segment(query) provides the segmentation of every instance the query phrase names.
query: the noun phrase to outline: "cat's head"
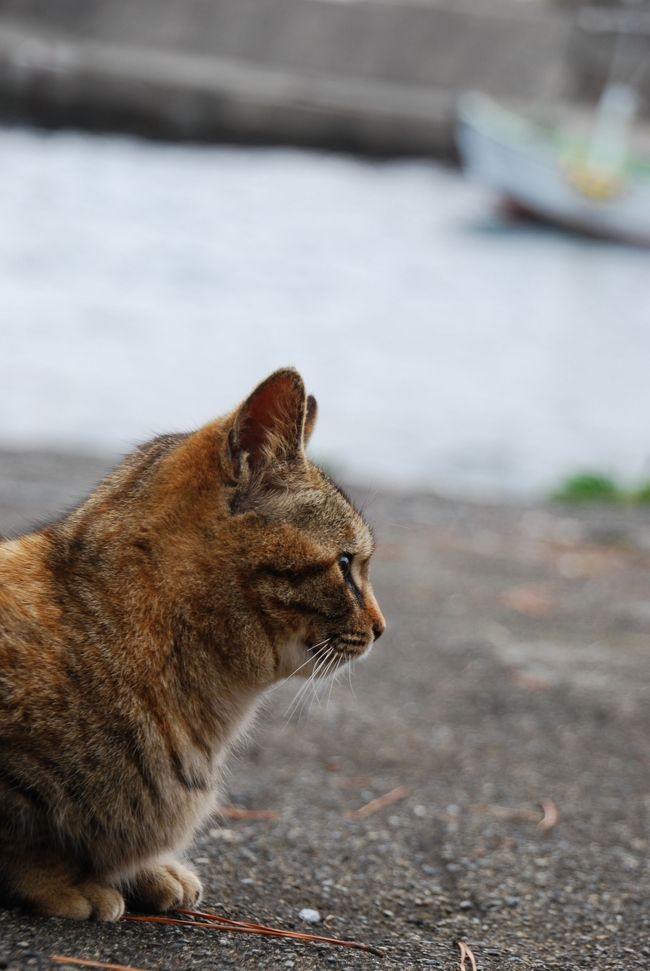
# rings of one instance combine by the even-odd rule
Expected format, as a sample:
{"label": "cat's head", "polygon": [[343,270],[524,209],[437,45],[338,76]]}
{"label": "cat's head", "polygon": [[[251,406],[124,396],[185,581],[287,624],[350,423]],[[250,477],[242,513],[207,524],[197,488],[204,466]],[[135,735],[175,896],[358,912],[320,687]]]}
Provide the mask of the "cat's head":
{"label": "cat's head", "polygon": [[73,557],[77,574],[90,584],[101,583],[114,604],[119,604],[129,631],[137,623],[150,635],[181,645],[212,645],[241,682],[262,687],[299,671],[301,675],[324,673],[329,666],[362,656],[386,626],[370,584],[368,572],[374,538],[360,513],[328,476],[305,457],[305,446],[313,430],[317,408],[295,369],[282,369],[271,375],[236,410],[191,434],[163,436],[138,448],[61,526],[57,547],[62,575],[68,568],[62,562]]}
{"label": "cat's head", "polygon": [[223,422],[220,453],[221,473],[227,488],[231,516],[230,525],[240,540],[241,576],[249,601],[255,603],[274,643],[276,677],[287,677],[298,669],[306,677],[315,669],[324,672],[336,664],[362,656],[386,628],[369,580],[369,566],[374,546],[372,534],[361,514],[331,478],[306,458],[305,449],[313,431],[317,412],[316,399],[307,395],[300,375],[291,368],[273,373]]}

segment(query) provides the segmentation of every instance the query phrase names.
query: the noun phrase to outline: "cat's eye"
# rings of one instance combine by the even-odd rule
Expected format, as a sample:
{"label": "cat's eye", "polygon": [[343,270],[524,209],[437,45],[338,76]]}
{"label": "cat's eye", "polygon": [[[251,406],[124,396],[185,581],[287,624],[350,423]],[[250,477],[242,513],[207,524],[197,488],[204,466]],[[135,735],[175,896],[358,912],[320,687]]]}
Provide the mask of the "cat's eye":
{"label": "cat's eye", "polygon": [[346,578],[349,576],[352,563],[352,554],[342,554],[339,558],[338,563],[344,577]]}

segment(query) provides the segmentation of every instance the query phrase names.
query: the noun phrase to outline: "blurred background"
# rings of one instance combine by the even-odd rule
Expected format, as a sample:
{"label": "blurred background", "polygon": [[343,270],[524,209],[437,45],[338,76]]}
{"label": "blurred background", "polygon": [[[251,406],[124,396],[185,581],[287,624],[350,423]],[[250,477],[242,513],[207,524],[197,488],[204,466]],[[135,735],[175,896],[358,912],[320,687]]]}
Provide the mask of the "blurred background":
{"label": "blurred background", "polygon": [[[192,429],[231,409],[277,366],[297,366],[321,406],[312,454],[346,483],[377,529],[373,579],[389,630],[353,681],[295,698],[295,680],[280,687],[226,784],[234,815],[202,834],[192,858],[215,908],[304,929],[303,909],[317,910],[323,931],[388,946],[383,969],[459,968],[457,940],[471,943],[481,971],[647,970],[650,938],[650,652],[650,434],[650,170],[649,107],[650,3],[586,4],[541,0],[0,0],[0,533],[14,534],[70,507],[122,453],[158,433]],[[27,968],[27,941],[37,955],[63,949],[151,968],[215,967],[244,969],[323,968],[322,950],[278,951],[276,943],[179,941],[93,928],[65,929],[0,911],[0,967]],[[368,969],[369,954],[328,955],[327,967]]]}
{"label": "blurred background", "polygon": [[[192,428],[233,406],[272,368],[298,366],[322,407],[314,454],[348,480],[489,497],[543,497],[582,470],[616,479],[624,489],[641,487],[650,474],[648,437],[650,332],[649,253],[642,245],[646,219],[650,240],[650,173],[644,162],[648,38],[644,5],[594,7],[544,0],[369,2],[322,0],[91,0],[1,0],[0,5],[0,444],[115,455],[162,431]],[[620,95],[605,124],[605,151],[593,152],[603,91]],[[514,208],[550,217],[550,226],[513,218]],[[487,148],[503,152],[496,170]],[[467,175],[457,166],[464,143]]]}

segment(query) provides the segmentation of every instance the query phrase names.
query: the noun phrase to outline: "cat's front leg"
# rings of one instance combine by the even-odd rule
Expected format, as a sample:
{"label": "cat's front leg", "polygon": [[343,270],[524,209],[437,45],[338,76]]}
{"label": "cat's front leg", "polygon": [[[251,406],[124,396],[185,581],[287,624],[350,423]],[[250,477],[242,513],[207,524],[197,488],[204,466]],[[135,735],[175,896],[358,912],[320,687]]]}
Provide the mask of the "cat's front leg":
{"label": "cat's front leg", "polygon": [[192,907],[199,901],[202,891],[202,886],[196,875],[185,865],[175,860],[161,860],[146,867],[136,873],[128,882],[125,889],[130,904],[139,909],[165,912],[182,907]]}

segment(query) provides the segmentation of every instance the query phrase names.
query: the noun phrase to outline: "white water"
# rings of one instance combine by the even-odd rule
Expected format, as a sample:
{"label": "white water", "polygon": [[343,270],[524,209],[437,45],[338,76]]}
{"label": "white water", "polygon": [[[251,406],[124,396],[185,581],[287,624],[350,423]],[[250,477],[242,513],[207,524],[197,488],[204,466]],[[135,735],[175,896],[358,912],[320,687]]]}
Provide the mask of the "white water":
{"label": "white water", "polygon": [[313,452],[353,478],[451,490],[526,493],[544,490],[575,469],[591,467],[635,478],[647,471],[650,449],[650,253],[576,240],[539,229],[507,229],[491,215],[491,199],[450,172],[424,162],[380,164],[296,151],[171,147],[124,139],[0,130],[0,442],[121,452],[157,432],[191,428],[229,409],[272,369],[289,363],[298,366],[322,407]]}

